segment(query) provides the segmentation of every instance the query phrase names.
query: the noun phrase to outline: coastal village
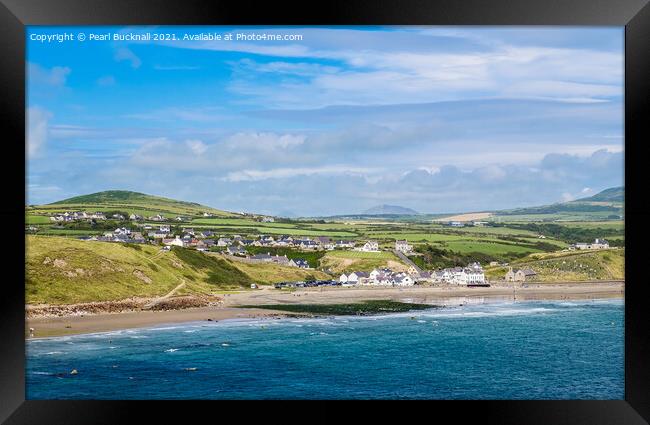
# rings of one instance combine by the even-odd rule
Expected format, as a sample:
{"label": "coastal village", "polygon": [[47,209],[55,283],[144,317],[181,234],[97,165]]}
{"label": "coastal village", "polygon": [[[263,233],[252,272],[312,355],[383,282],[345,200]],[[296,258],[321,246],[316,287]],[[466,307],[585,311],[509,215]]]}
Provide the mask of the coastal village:
{"label": "coastal village", "polygon": [[[301,252],[343,250],[376,253],[386,250],[394,252],[409,268],[405,271],[395,271],[388,268],[377,268],[371,271],[353,271],[328,280],[320,280],[275,283],[275,288],[330,285],[343,286],[408,286],[428,284],[443,284],[469,286],[490,286],[480,262],[474,262],[461,266],[432,270],[421,270],[406,256],[413,254],[414,247],[406,240],[395,240],[393,247],[380,246],[376,240],[333,239],[325,236],[316,237],[281,235],[258,235],[253,238],[235,234],[217,234],[213,231],[181,226],[190,219],[184,216],[166,217],[160,213],[146,218],[134,213],[129,214],[77,211],[68,211],[51,215],[49,220],[55,223],[66,223],[84,221],[94,223],[118,222],[122,225],[100,235],[82,235],[77,238],[86,241],[92,241],[159,245],[162,251],[169,251],[174,247],[180,247],[218,254],[234,260],[251,264],[266,263],[303,269],[312,269],[306,258],[290,258],[286,255],[271,254],[271,249],[288,248]],[[502,279],[506,282],[526,282],[535,280],[537,273],[529,268],[520,269],[509,267]],[[605,239],[596,239],[592,242],[577,243],[569,246],[568,250],[596,250],[610,248]],[[454,221],[445,223],[449,227],[474,226],[484,226],[489,224],[481,221],[464,223]],[[255,221],[274,223],[273,217],[259,216]],[[202,217],[212,217],[212,213],[204,212]],[[269,252],[259,252],[264,247],[270,248]],[[490,265],[508,266],[493,261]],[[249,253],[251,246],[256,249]]]}

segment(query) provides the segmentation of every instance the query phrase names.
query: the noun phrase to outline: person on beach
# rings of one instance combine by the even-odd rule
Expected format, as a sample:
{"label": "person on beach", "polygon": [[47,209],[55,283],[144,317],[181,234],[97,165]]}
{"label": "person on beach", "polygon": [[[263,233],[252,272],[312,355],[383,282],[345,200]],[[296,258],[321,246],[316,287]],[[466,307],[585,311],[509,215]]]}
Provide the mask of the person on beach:
{"label": "person on beach", "polygon": [[33,338],[34,336],[34,328],[30,327],[29,330],[29,334],[30,338]]}

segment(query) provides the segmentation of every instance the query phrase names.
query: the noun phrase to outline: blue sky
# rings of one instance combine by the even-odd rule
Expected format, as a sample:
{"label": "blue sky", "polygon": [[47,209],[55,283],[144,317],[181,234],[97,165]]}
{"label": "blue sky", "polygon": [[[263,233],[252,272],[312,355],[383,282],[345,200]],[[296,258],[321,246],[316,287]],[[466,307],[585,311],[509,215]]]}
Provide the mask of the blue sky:
{"label": "blue sky", "polygon": [[[239,27],[29,27],[27,45],[27,195],[29,204],[47,203],[72,196],[110,189],[130,190],[201,203],[221,209],[271,214],[308,216],[356,213],[380,204],[399,205],[427,213],[490,210],[543,204],[580,198],[623,183],[623,27]],[[31,40],[32,35],[63,33],[141,33],[299,34],[301,41],[89,41],[43,42]]]}

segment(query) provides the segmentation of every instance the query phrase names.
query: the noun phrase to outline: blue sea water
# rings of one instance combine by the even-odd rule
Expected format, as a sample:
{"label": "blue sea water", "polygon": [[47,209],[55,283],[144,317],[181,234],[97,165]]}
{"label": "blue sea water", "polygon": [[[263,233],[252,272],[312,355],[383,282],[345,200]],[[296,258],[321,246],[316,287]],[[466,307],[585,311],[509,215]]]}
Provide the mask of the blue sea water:
{"label": "blue sea water", "polygon": [[380,316],[301,319],[231,320],[217,322],[197,322],[105,333],[30,340],[27,344],[26,395],[28,399],[443,399],[624,399],[624,303],[620,300],[498,302]]}

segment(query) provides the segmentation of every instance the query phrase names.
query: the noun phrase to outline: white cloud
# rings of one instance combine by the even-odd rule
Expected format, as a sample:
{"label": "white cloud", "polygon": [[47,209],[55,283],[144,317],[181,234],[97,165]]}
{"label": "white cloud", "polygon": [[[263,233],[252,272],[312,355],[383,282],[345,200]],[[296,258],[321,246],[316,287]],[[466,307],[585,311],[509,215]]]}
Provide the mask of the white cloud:
{"label": "white cloud", "polygon": [[51,68],[45,68],[35,63],[28,63],[28,84],[43,84],[51,86],[61,87],[65,85],[68,76],[72,70],[68,67],[55,66]]}
{"label": "white cloud", "polygon": [[29,156],[36,156],[41,152],[47,143],[49,130],[48,127],[48,121],[52,118],[52,114],[48,110],[35,106],[27,108],[27,151]]}
{"label": "white cloud", "polygon": [[356,175],[369,173],[375,171],[374,169],[365,167],[350,167],[346,165],[334,165],[330,166],[299,168],[279,168],[267,170],[244,170],[229,173],[223,180],[232,182],[255,181],[270,179],[283,179],[302,176],[325,175]]}
{"label": "white cloud", "polygon": [[207,145],[200,140],[186,140],[185,142],[194,154],[199,156],[205,153],[207,149]]}
{"label": "white cloud", "polygon": [[125,47],[121,47],[123,48],[119,48],[115,51],[114,58],[117,61],[125,61],[125,60],[130,62],[132,68],[136,69],[140,67],[142,63],[141,59],[133,52],[129,49]]}

